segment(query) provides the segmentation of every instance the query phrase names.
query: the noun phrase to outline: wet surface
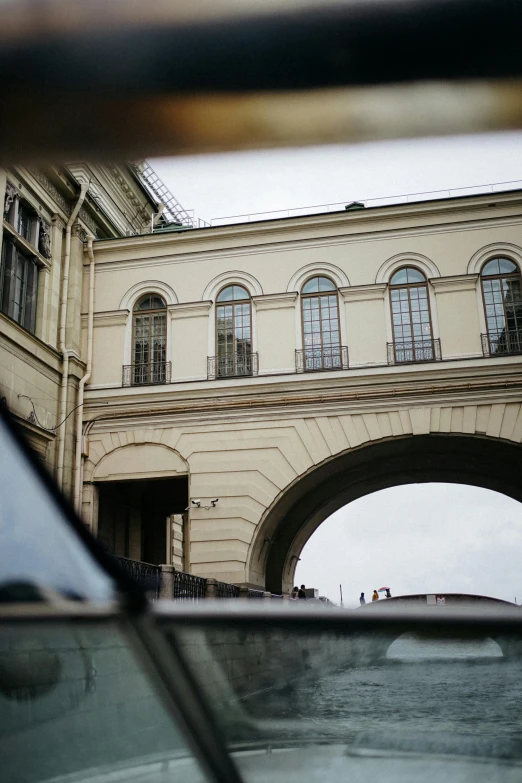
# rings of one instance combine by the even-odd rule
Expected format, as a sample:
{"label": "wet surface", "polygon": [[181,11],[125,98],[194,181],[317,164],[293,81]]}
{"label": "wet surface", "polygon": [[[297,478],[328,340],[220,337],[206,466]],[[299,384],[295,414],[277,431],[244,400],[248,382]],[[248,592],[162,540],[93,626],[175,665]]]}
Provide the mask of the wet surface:
{"label": "wet surface", "polygon": [[402,637],[390,647],[387,658],[376,665],[353,668],[259,697],[249,702],[248,711],[263,719],[264,727],[271,723],[275,731],[285,735],[291,731],[304,737],[337,738],[346,742],[385,748],[389,746],[407,752],[421,746],[428,752],[472,753],[497,756],[522,758],[522,661],[504,659],[497,645],[490,640],[471,643],[434,643]]}

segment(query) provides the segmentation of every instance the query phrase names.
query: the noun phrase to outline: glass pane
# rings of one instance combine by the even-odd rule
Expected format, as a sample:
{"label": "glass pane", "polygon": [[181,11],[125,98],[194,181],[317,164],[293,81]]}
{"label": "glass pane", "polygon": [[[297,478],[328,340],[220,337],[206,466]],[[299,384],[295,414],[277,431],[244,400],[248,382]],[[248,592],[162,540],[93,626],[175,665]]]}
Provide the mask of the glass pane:
{"label": "glass pane", "polygon": [[407,279],[408,283],[424,282],[426,278],[424,274],[418,270],[414,268],[407,268]]}
{"label": "glass pane", "polygon": [[319,291],[328,291],[335,290],[335,286],[333,282],[329,279],[324,277],[320,277],[319,280]]}
{"label": "glass pane", "polygon": [[500,274],[506,274],[515,273],[519,271],[516,265],[511,261],[507,259],[502,258],[498,260],[499,264]]}
{"label": "glass pane", "polygon": [[32,235],[32,231],[33,223],[35,219],[34,215],[26,206],[19,202],[18,217],[18,224],[17,228],[20,235],[26,240],[31,242],[33,238]]}
{"label": "glass pane", "polygon": [[0,705],[0,754],[3,780],[30,783],[73,780],[77,783],[115,783],[119,781],[178,781],[182,783],[200,783],[205,779],[191,751],[168,713],[122,631],[114,623],[67,624],[25,625],[21,627],[0,627],[0,647],[2,655]]}
{"label": "glass pane", "polygon": [[420,282],[425,282],[425,277],[423,273],[416,269],[411,267],[407,267],[397,271],[392,277],[390,283],[392,285]]}
{"label": "glass pane", "polygon": [[483,275],[496,275],[500,273],[499,264],[498,259],[492,259],[483,266],[481,273]]}
{"label": "glass pane", "polygon": [[[231,305],[220,306],[216,308],[217,360],[217,376],[222,377],[242,375],[248,375],[252,373],[251,322],[251,310],[250,301]],[[235,295],[232,289],[238,289],[240,293],[246,290],[237,285],[223,291],[231,290],[231,296]],[[240,299],[244,299],[243,292]]]}
{"label": "glass pane", "polygon": [[226,301],[233,301],[249,299],[250,297],[249,293],[244,287],[236,285],[226,287],[220,292],[217,298],[217,302]]}
{"label": "glass pane", "polygon": [[319,291],[319,279],[320,278],[316,277],[311,279],[303,286],[302,291],[303,294],[314,293]]}
{"label": "glass pane", "polygon": [[[183,628],[174,622],[180,647],[207,697],[245,782],[270,780],[356,782],[430,781],[511,783],[519,778],[522,766],[522,729],[520,660],[509,656],[509,641],[495,637],[494,627],[459,633],[458,626],[444,629],[418,625],[410,633],[378,627],[378,618],[393,613],[395,599],[385,599],[357,610],[372,615],[377,625],[370,630],[342,628],[314,630],[306,621],[311,613],[305,606],[298,624],[290,624],[286,617],[261,625]],[[520,631],[513,631],[512,649],[521,644]],[[304,367],[313,370],[315,359],[311,354]],[[415,596],[426,604],[434,596]],[[420,600],[415,608],[422,613]]]}
{"label": "glass pane", "polygon": [[390,285],[394,285],[405,284],[407,283],[407,273],[406,269],[401,269],[395,273],[392,277],[390,281]]}
{"label": "glass pane", "polygon": [[164,300],[159,296],[150,294],[152,295],[147,295],[141,299],[139,301],[135,306],[134,310],[149,310],[162,309],[166,307]]}

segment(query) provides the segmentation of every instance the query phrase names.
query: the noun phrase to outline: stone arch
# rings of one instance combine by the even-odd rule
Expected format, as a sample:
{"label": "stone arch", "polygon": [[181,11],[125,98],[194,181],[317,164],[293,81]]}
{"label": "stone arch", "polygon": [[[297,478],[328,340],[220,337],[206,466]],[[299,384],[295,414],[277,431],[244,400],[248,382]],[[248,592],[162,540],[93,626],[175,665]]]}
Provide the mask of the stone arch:
{"label": "stone arch", "polygon": [[506,256],[516,262],[522,273],[522,248],[514,244],[508,243],[492,243],[478,250],[471,258],[468,264],[467,270],[468,274],[480,274],[483,264],[491,258],[498,256]]}
{"label": "stone arch", "polygon": [[235,270],[227,271],[218,275],[208,284],[203,293],[202,297],[202,301],[214,301],[219,291],[228,284],[232,284],[236,283],[241,284],[249,291],[251,297],[262,295],[263,291],[261,284],[254,276],[246,272]]}
{"label": "stone arch", "polygon": [[350,286],[350,282],[345,272],[335,265],[328,263],[312,263],[300,268],[293,276],[288,283],[287,292],[292,292],[296,291],[300,293],[302,286],[308,278],[318,276],[325,276],[331,278],[338,288]]}
{"label": "stone arch", "polygon": [[178,298],[174,290],[167,284],[163,282],[155,280],[148,280],[137,283],[129,289],[122,298],[120,305],[120,309],[128,309],[131,313],[137,300],[143,295],[149,293],[157,293],[165,299],[167,306],[175,304],[178,304]]}
{"label": "stone arch", "polygon": [[250,583],[259,583],[259,576],[264,577],[266,589],[278,592],[291,588],[299,555],[308,540],[323,521],[335,511],[353,500],[379,490],[408,483],[440,482],[471,484],[500,492],[522,502],[522,488],[519,479],[522,469],[522,452],[519,435],[517,443],[484,434],[467,434],[463,432],[430,432],[429,428],[422,434],[406,434],[367,441],[332,456],[302,473],[276,497],[263,515],[250,548],[247,566],[247,577]]}
{"label": "stone arch", "polygon": [[113,434],[102,435],[89,445],[91,455],[84,465],[84,482],[115,480],[124,478],[133,479],[188,475],[189,471],[188,464],[178,451],[158,439],[142,440],[122,445],[114,445]]}
{"label": "stone arch", "polygon": [[391,276],[399,268],[407,265],[416,266],[425,274],[427,279],[441,276],[438,268],[435,263],[425,256],[414,252],[403,252],[388,259],[382,264],[377,273],[375,283],[378,284],[388,283]]}

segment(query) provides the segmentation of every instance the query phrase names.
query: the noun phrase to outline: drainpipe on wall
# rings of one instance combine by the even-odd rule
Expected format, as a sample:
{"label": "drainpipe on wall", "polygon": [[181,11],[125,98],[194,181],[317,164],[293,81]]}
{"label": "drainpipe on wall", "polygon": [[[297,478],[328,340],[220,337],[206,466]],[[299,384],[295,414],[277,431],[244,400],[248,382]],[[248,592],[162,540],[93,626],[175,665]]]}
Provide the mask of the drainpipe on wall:
{"label": "drainpipe on wall", "polygon": [[75,206],[66,225],[65,248],[60,303],[60,317],[58,341],[63,363],[60,393],[60,404],[58,421],[61,422],[58,431],[57,483],[59,487],[63,489],[64,456],[65,452],[65,438],[68,376],[69,378],[69,353],[66,346],[66,334],[67,312],[71,242],[71,230],[87,193],[89,183],[81,183],[81,191]]}
{"label": "drainpipe on wall", "polygon": [[93,238],[89,235],[87,246],[87,253],[89,261],[89,286],[88,309],[87,355],[86,372],[79,382],[76,418],[76,437],[75,456],[74,479],[74,507],[79,515],[81,511],[82,493],[82,428],[84,393],[85,386],[91,375],[92,370],[93,340],[94,296],[95,271],[93,245]]}

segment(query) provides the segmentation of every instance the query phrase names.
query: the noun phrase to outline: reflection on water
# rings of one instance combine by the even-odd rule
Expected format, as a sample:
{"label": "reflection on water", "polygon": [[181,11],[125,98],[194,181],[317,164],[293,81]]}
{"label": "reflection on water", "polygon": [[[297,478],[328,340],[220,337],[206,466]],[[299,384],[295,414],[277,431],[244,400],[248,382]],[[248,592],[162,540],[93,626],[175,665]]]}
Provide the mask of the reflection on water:
{"label": "reflection on water", "polygon": [[[351,743],[368,731],[374,737],[394,734],[440,738],[444,735],[454,743],[456,735],[473,735],[476,739],[522,740],[522,661],[504,659],[497,644],[490,640],[479,642],[435,642],[402,637],[390,647],[387,659],[375,665],[352,668],[300,684],[263,698],[263,718],[274,720],[280,729],[292,726],[310,735],[337,737]],[[258,715],[259,704],[252,711]]]}
{"label": "reflection on water", "polygon": [[442,659],[473,659],[503,657],[499,645],[491,639],[485,639],[481,641],[459,641],[443,640],[435,642],[410,635],[404,635],[393,642],[389,648],[387,654],[387,660],[419,661],[423,659],[427,660]]}

